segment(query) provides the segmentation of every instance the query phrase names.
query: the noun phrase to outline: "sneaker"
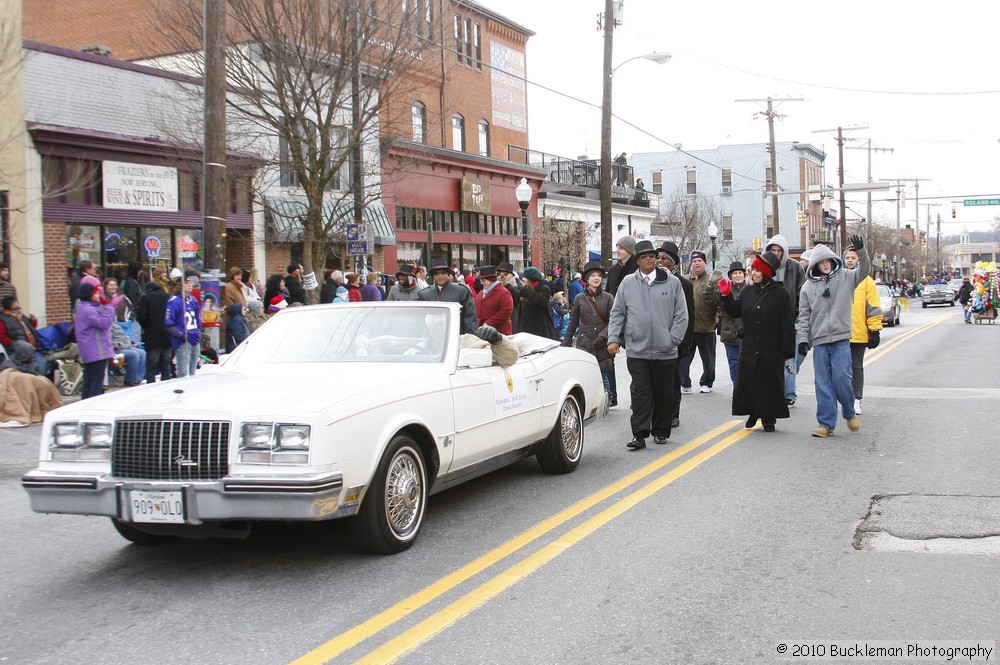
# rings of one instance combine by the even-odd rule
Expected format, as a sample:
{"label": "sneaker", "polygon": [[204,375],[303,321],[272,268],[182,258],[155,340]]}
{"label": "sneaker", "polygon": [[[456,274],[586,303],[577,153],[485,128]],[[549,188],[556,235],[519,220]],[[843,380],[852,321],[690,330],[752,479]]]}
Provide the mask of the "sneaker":
{"label": "sneaker", "polygon": [[861,408],[861,400],[859,399],[855,399],[854,404],[854,409],[856,414],[859,415],[862,413]]}
{"label": "sneaker", "polygon": [[821,426],[812,431],[812,436],[821,438],[826,437],[833,435],[833,431],[823,426]]}
{"label": "sneaker", "polygon": [[690,386],[682,386],[680,391],[684,394],[688,394],[693,393],[693,388]]}
{"label": "sneaker", "polygon": [[673,418],[671,427],[672,429],[680,427],[679,426],[679,417],[674,417],[676,418]]}
{"label": "sneaker", "polygon": [[700,393],[711,393],[712,391],[712,387],[710,386],[702,385],[700,388]]}
{"label": "sneaker", "polygon": [[609,408],[617,407],[618,403],[618,402],[616,397],[612,397],[610,400],[609,404]]}
{"label": "sneaker", "polygon": [[664,436],[655,436],[653,441],[655,444],[662,445],[669,443],[668,437]]}
{"label": "sneaker", "polygon": [[646,445],[644,438],[640,437],[635,437],[625,445],[632,450],[636,450],[645,449]]}
{"label": "sneaker", "polygon": [[786,399],[786,402],[787,406],[791,407],[795,405],[796,400],[794,399]]}
{"label": "sneaker", "polygon": [[850,431],[855,432],[860,430],[861,426],[860,418],[856,414],[854,417],[847,420],[847,425]]}

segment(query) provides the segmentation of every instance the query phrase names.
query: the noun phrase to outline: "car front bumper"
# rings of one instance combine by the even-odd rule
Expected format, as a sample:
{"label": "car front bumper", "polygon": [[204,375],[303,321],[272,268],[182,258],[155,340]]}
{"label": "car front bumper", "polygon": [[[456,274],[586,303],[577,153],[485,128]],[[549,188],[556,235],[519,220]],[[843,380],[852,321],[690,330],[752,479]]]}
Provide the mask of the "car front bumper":
{"label": "car front bumper", "polygon": [[180,492],[183,503],[183,524],[200,524],[206,521],[254,520],[320,521],[357,514],[359,489],[350,491],[346,497],[341,472],[292,476],[227,476],[217,481],[167,482],[118,479],[104,474],[50,472],[35,469],[22,476],[22,485],[29,495],[31,507],[34,512],[108,516],[128,522],[134,521],[128,494],[134,490],[149,492]]}

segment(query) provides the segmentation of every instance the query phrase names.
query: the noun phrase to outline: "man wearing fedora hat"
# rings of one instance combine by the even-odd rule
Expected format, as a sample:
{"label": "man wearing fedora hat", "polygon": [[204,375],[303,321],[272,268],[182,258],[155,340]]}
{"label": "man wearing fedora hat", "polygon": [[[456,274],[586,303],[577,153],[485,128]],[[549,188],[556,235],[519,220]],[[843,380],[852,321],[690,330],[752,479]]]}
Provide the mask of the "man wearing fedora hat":
{"label": "man wearing fedora hat", "polygon": [[656,251],[649,240],[636,242],[636,257],[639,268],[622,280],[611,311],[608,329],[608,353],[616,355],[624,342],[627,366],[631,379],[631,413],[630,424],[633,437],[626,445],[631,451],[646,448],[645,438],[652,435],[656,444],[666,444],[670,435],[673,410],[673,384],[679,344],[683,342],[688,323],[688,313],[680,280],[665,270],[656,266]]}
{"label": "man wearing fedora hat", "polygon": [[390,289],[385,301],[417,301],[420,291],[413,267],[405,263],[399,267],[395,275],[396,283]]}
{"label": "man wearing fedora hat", "polygon": [[688,325],[685,332],[684,339],[678,348],[678,362],[674,367],[673,402],[672,420],[671,427],[675,428],[679,427],[679,417],[682,398],[679,367],[682,359],[692,356],[694,352],[694,335],[695,313],[693,286],[687,279],[680,274],[680,261],[678,247],[673,242],[665,241],[657,251],[657,265],[677,277],[680,281],[688,314]]}
{"label": "man wearing fedora hat", "polygon": [[[737,382],[739,354],[743,332],[742,317],[733,317],[723,308],[718,284],[715,288],[704,290],[703,297],[706,303],[716,308],[719,316],[719,335],[725,349],[732,382],[735,387]],[[742,262],[736,261],[731,263],[727,275],[733,299],[738,300],[739,295],[746,284],[746,272]]]}
{"label": "man wearing fedora hat", "polygon": [[475,295],[474,300],[479,326],[489,325],[504,335],[512,335],[511,316],[513,309],[513,301],[509,291],[500,284],[496,268],[488,265],[479,267],[479,278],[483,288]]}
{"label": "man wearing fedora hat", "polygon": [[419,292],[417,300],[436,302],[455,302],[461,305],[461,333],[475,333],[478,327],[477,317],[472,294],[467,287],[452,280],[452,268],[444,261],[436,261],[432,266],[430,272],[434,284]]}

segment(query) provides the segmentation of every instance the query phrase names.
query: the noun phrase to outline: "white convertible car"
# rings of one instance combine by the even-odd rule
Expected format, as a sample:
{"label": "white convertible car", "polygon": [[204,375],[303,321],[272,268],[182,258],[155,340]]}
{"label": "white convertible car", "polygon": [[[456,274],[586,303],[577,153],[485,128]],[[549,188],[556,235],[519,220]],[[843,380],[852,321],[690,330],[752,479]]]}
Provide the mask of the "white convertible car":
{"label": "white convertible car", "polygon": [[134,543],[149,544],[178,536],[246,536],[255,520],[316,521],[351,516],[351,529],[361,549],[391,554],[409,548],[419,533],[429,495],[534,454],[546,473],[573,472],[582,458],[585,422],[605,414],[606,398],[598,365],[591,355],[533,335],[514,335],[520,358],[507,369],[493,363],[491,348],[462,348],[458,305],[442,303],[360,303],[289,308],[271,319],[219,365],[203,369],[195,376],[116,392],[63,407],[47,414],[43,425],[39,466],[21,479],[36,512],[109,516],[120,534]]}

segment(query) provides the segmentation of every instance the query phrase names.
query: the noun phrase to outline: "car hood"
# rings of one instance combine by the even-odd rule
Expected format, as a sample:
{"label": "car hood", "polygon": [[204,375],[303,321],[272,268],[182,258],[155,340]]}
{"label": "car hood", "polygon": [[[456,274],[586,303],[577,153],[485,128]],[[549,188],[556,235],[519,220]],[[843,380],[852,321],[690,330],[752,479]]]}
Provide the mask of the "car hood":
{"label": "car hood", "polygon": [[435,374],[444,372],[438,364],[372,363],[314,364],[273,364],[247,370],[221,368],[201,371],[195,376],[115,391],[99,397],[70,404],[57,410],[60,417],[107,410],[116,418],[170,415],[171,411],[191,417],[197,414],[222,413],[315,413],[350,400],[361,406],[367,393],[376,393],[384,401],[396,398],[400,386],[419,387]]}

